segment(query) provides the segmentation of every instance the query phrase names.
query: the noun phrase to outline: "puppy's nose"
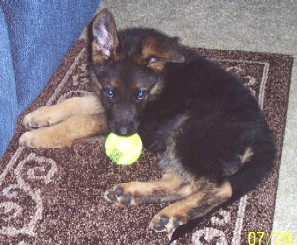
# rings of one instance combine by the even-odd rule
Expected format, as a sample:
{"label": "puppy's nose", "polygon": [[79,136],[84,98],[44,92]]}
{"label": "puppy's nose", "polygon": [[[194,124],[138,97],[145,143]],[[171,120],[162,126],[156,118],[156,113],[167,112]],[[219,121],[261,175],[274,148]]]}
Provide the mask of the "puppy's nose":
{"label": "puppy's nose", "polygon": [[128,134],[128,128],[126,127],[120,127],[119,132],[120,135],[124,136]]}

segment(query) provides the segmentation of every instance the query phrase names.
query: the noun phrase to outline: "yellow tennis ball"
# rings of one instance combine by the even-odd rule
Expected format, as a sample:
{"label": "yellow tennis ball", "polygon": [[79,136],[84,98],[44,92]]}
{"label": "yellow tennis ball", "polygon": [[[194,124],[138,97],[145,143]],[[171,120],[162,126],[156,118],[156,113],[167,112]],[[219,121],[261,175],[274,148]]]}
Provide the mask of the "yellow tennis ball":
{"label": "yellow tennis ball", "polygon": [[107,136],[107,137],[104,145],[106,154],[111,160],[113,162],[120,165],[129,165],[137,161],[141,154],[142,150],[142,142],[140,137],[138,134],[134,134],[130,136],[121,136],[111,133]]}

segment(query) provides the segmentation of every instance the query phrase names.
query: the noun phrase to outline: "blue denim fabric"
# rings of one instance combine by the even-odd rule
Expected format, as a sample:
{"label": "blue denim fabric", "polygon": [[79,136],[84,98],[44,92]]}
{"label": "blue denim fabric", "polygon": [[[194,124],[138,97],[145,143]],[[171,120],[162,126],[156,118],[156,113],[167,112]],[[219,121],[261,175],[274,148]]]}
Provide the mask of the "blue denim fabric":
{"label": "blue denim fabric", "polygon": [[32,101],[41,91],[52,75],[68,49],[72,46],[82,32],[84,28],[91,19],[96,9],[99,5],[99,0],[65,0],[61,1],[55,0],[0,0],[0,158],[2,155],[13,134],[17,117]]}
{"label": "blue denim fabric", "polygon": [[14,72],[12,59],[10,51],[10,47],[9,36],[5,20],[4,14],[0,8],[0,157],[4,150],[6,145],[9,141],[14,130],[14,125],[17,115],[17,110],[18,108],[16,94],[16,90]]}

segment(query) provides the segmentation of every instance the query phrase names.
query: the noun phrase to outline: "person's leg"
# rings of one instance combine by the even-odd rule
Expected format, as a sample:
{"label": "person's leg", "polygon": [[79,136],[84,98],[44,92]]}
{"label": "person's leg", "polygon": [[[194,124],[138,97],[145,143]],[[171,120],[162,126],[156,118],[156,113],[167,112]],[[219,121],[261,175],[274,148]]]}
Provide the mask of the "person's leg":
{"label": "person's leg", "polygon": [[[6,31],[6,38],[1,33],[0,40],[0,47],[7,42],[7,47],[4,47],[6,54],[0,56],[0,71],[4,71],[6,79],[4,85],[1,77],[1,88],[0,92],[1,100],[1,124],[1,145],[0,158],[12,136],[17,115],[24,110],[41,91],[52,75],[60,62],[67,51],[79,37],[83,30],[91,19],[99,4],[98,0],[81,1],[77,0],[53,1],[30,1],[4,0],[0,2],[1,14],[1,18],[4,24],[1,23],[1,32]],[[7,93],[11,97],[2,101],[3,96],[7,97]],[[5,131],[4,139],[2,137],[2,131]],[[6,89],[4,93],[2,87]],[[9,70],[6,66],[10,66]],[[3,111],[3,107],[7,108]]]}
{"label": "person's leg", "polygon": [[12,61],[10,45],[9,40],[9,36],[5,19],[5,15],[0,7],[0,159],[4,152],[9,142],[14,131],[15,123],[18,112],[18,108],[17,104],[15,82],[14,69]]}

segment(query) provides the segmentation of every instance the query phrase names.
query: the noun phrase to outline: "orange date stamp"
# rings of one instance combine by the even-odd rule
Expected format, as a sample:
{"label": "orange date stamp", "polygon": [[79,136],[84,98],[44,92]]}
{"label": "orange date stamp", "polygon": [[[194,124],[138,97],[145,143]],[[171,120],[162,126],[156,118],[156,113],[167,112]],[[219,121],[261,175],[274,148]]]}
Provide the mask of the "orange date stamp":
{"label": "orange date stamp", "polygon": [[249,232],[248,235],[247,239],[248,245],[293,245],[297,245],[297,234],[293,234],[290,232],[279,232],[273,231],[268,234],[267,232]]}

